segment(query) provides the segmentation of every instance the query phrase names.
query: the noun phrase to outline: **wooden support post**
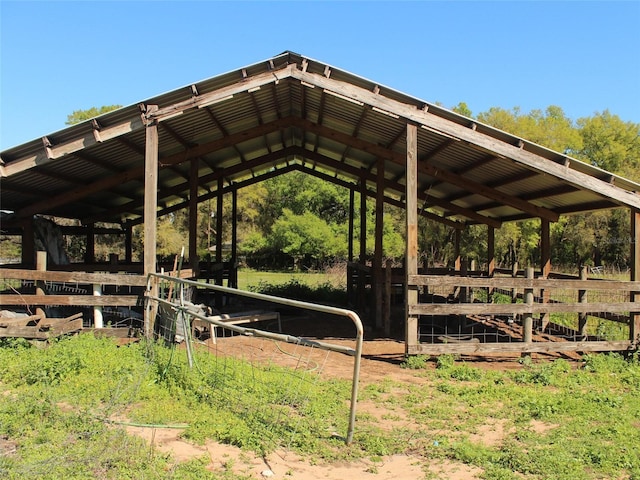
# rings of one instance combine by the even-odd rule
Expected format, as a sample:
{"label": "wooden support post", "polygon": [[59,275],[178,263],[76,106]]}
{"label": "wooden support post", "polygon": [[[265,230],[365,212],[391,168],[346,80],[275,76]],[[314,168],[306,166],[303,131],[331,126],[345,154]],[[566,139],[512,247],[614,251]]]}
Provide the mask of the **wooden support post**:
{"label": "wooden support post", "polygon": [[133,244],[132,240],[133,234],[133,228],[131,225],[127,225],[125,232],[125,263],[130,264],[133,262],[132,254],[133,252]]}
{"label": "wooden support post", "polygon": [[461,230],[457,229],[454,232],[454,271],[459,272],[461,268],[460,244],[461,242]]}
{"label": "wooden support post", "polygon": [[230,268],[228,286],[234,288],[238,288],[237,242],[237,211],[238,193],[238,189],[234,188],[232,191],[232,221],[231,244],[231,251]]}
{"label": "wooden support post", "polygon": [[385,279],[384,283],[385,287],[384,292],[384,313],[383,317],[384,333],[388,338],[391,334],[391,311],[392,289],[391,281],[392,275],[392,259],[387,259],[384,271],[385,273]]}
{"label": "wooden support post", "polygon": [[[527,313],[523,315],[523,321],[522,325],[523,331],[523,341],[526,343],[531,343],[533,335],[533,313]],[[533,288],[526,288],[524,291],[524,303],[528,305],[533,305],[534,299],[534,292]],[[531,279],[535,278],[534,267],[528,267],[526,271],[526,278]]]}
{"label": "wooden support post", "polygon": [[[518,292],[517,288],[512,288],[511,291],[511,302],[513,303],[517,303],[518,296]],[[512,268],[512,278],[517,278],[518,272],[518,263],[517,261],[513,263]]]}
{"label": "wooden support post", "polygon": [[[36,271],[47,271],[47,253],[44,251],[38,251],[36,254]],[[46,293],[44,289],[44,281],[36,281],[36,289],[35,291],[36,295],[45,295]],[[40,316],[44,319],[46,316],[44,309],[40,307],[37,307],[35,313],[35,314]]]}
{"label": "wooden support post", "polygon": [[413,124],[407,124],[406,145],[406,271],[405,275],[406,301],[405,311],[407,316],[407,322],[405,330],[405,349],[408,354],[411,347],[417,347],[419,343],[418,332],[418,315],[409,315],[410,307],[418,303],[418,286],[409,284],[409,277],[418,273],[418,218],[417,185],[418,169],[417,146],[417,127]]}
{"label": "wooden support post", "polygon": [[357,302],[350,302],[354,297],[353,293],[354,273],[354,269],[349,267],[349,262],[352,262],[354,258],[354,222],[355,200],[355,190],[350,188],[349,203],[348,234],[348,246],[347,269],[347,296],[350,305],[357,305]]}
{"label": "wooden support post", "polygon": [[355,190],[351,188],[349,198],[349,207],[348,230],[348,262],[353,261],[354,257],[354,222],[355,200]]}
{"label": "wooden support post", "polygon": [[[541,219],[541,277],[546,280],[551,272],[551,259],[550,236],[550,222],[546,219]],[[541,329],[544,333],[549,323],[550,319],[550,313],[543,313],[541,319],[542,322]],[[550,291],[546,289],[541,290],[542,303],[549,303],[550,299]]]}
{"label": "wooden support post", "polygon": [[377,329],[383,328],[383,264],[383,237],[384,207],[384,184],[385,180],[384,171],[384,159],[378,158],[377,162],[376,193],[375,241],[374,254],[373,276],[374,282],[373,286],[375,298],[375,325]]}
{"label": "wooden support post", "polygon": [[[587,320],[588,316],[587,313],[578,313],[578,334],[580,340],[587,340]],[[588,303],[587,293],[587,289],[580,289],[578,292],[578,302],[583,303]],[[582,266],[580,273],[580,279],[586,282],[588,279],[588,267]]]}
{"label": "wooden support post", "polygon": [[[631,227],[630,238],[631,256],[630,254],[631,264],[630,275],[632,281],[640,281],[640,210],[635,210],[631,209]],[[636,349],[640,344],[640,308],[636,311],[630,313],[630,340],[635,343]],[[630,292],[631,301],[640,303],[640,291]]]}
{"label": "wooden support post", "polygon": [[[158,126],[155,121],[149,121],[145,128],[145,164],[144,209],[144,238],[143,269],[145,276],[156,272],[156,259],[157,245],[156,241],[157,229],[157,201],[158,179],[158,161],[159,151]],[[154,301],[149,308],[145,309],[145,335],[150,339],[153,335],[157,306]],[[154,280],[149,294],[156,297],[158,293],[158,284]],[[157,110],[157,105],[147,105],[147,114]]]}
{"label": "wooden support post", "polygon": [[95,223],[91,223],[86,226],[86,247],[84,259],[86,264],[93,264],[96,262],[95,257]]}
{"label": "wooden support post", "polygon": [[[367,206],[366,201],[367,197],[366,192],[366,169],[362,174],[360,181],[360,231],[359,254],[359,264],[364,267],[366,264],[366,241],[367,219]],[[366,289],[366,274],[363,269],[359,269],[357,273],[358,277],[358,289],[357,287],[358,308],[362,316],[366,315],[367,308]]]}
{"label": "wooden support post", "polygon": [[[224,196],[223,192],[224,188],[224,178],[222,174],[218,179],[217,191],[216,218],[216,263],[220,264],[223,260],[223,204]],[[220,269],[216,279],[216,285],[222,285],[223,270]]]}
{"label": "wooden support post", "polygon": [[[157,225],[157,200],[158,178],[158,149],[159,145],[158,134],[158,126],[155,121],[151,121],[146,125],[145,158],[145,187],[144,210],[144,275],[156,272],[156,255],[157,247],[156,243]],[[157,110],[157,105],[147,105],[147,114]]]}
{"label": "wooden support post", "polygon": [[199,164],[199,158],[193,158],[190,163],[190,171],[189,184],[190,188],[189,199],[189,242],[188,246],[189,264],[194,276],[197,278],[199,261],[197,251],[198,227],[198,186]]}
{"label": "wooden support post", "polygon": [[[220,175],[217,182],[216,203],[216,220],[215,243],[216,247],[215,262],[217,267],[214,273],[214,283],[217,285],[223,285],[224,269],[222,264],[223,260],[223,205],[224,195],[223,191],[224,187],[224,176]],[[214,303],[215,307],[220,308],[223,306],[223,294],[217,290],[214,295]]]}
{"label": "wooden support post", "polygon": [[[491,226],[487,226],[487,275],[489,278],[493,278],[495,274],[496,263],[495,260],[495,228]],[[492,304],[493,300],[493,296],[494,290],[492,286],[487,289],[487,302]]]}
{"label": "wooden support post", "polygon": [[21,255],[23,268],[28,269],[32,268],[35,264],[36,253],[35,248],[35,240],[33,224],[33,217],[30,216],[24,220],[22,228],[22,250]]}
{"label": "wooden support post", "polygon": [[[469,288],[465,286],[460,286],[458,292],[458,303],[464,304],[469,302]],[[465,258],[461,263],[460,273],[460,277],[468,277],[468,268],[467,259]],[[459,332],[461,328],[466,327],[467,319],[466,314],[460,314],[457,318],[458,320],[457,325]]]}

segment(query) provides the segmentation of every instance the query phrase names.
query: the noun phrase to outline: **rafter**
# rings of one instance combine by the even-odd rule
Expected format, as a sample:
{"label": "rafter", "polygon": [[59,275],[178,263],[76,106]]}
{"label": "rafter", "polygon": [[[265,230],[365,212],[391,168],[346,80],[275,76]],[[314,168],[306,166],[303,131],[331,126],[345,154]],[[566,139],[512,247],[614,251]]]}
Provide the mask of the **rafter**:
{"label": "rafter", "polygon": [[[417,197],[428,204],[447,210],[455,211],[455,213],[480,223],[486,224],[499,229],[501,222],[492,218],[484,216],[472,210],[458,206],[420,192]],[[361,169],[344,164],[338,161],[314,152],[304,151],[295,151],[296,154],[312,159],[318,163],[330,168],[334,168],[350,174],[353,178],[357,178],[362,175]],[[385,189],[393,190],[402,195],[405,190],[405,186],[392,180],[385,179]],[[366,179],[373,183],[376,179],[374,174],[367,172]]]}
{"label": "rafter", "polygon": [[[546,218],[552,221],[557,221],[559,215],[550,210],[543,208],[475,182],[469,179],[419,161],[418,170],[438,180],[440,180],[464,188],[470,191],[511,206],[537,217]],[[300,119],[293,120],[302,128],[345,144],[350,144],[354,147],[376,156],[380,156],[404,166],[404,156],[380,146],[335,130]]]}
{"label": "rafter", "polygon": [[[419,109],[416,105],[406,104],[388,97],[376,94],[353,84],[325,77],[315,73],[292,70],[291,77],[344,97],[391,112],[408,121],[413,122],[428,130],[443,136],[461,140],[471,147],[483,152],[488,152],[512,160],[528,168],[550,175],[579,188],[586,188],[602,196],[618,203],[640,209],[640,196],[629,195],[628,191],[603,182],[590,175],[540,156],[528,150],[528,144],[512,145],[480,131],[475,124],[462,125],[430,112]],[[552,212],[548,213],[542,212],[550,221],[557,216]],[[523,210],[535,216],[542,216],[537,213]],[[518,201],[521,207],[529,208]],[[506,199],[495,199],[499,201],[506,201]]]}
{"label": "rafter", "polygon": [[[117,185],[142,178],[144,173],[144,166],[142,165],[99,180],[82,187],[49,198],[43,201],[32,204],[17,211],[16,215],[20,218],[38,213],[45,213],[51,209],[76,201],[98,191],[106,190]],[[159,168],[166,168],[170,165],[180,164],[202,155],[246,141],[286,127],[291,124],[291,119],[287,117],[282,119],[267,123],[259,127],[255,127],[214,141],[199,145],[191,149],[161,158]]]}

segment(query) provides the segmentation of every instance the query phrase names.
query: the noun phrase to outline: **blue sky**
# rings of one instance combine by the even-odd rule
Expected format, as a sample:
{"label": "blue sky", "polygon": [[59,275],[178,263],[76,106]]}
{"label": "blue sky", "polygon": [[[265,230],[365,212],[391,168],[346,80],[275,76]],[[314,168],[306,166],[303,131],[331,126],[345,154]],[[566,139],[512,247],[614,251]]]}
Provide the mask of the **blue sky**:
{"label": "blue sky", "polygon": [[0,1],[0,151],[64,128],[67,115],[75,110],[112,104],[130,105],[162,93],[269,58],[288,49],[430,102],[439,102],[448,108],[465,101],[475,115],[492,107],[520,108],[523,113],[557,104],[574,120],[608,109],[626,121],[640,122],[640,0],[622,2],[422,1],[286,2],[142,1],[70,1]]}

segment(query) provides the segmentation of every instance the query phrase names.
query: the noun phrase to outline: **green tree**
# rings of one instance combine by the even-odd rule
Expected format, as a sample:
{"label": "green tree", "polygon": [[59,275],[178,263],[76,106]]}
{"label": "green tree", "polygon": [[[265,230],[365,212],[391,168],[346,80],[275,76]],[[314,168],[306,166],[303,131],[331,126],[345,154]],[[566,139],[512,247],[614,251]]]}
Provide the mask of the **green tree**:
{"label": "green tree", "polygon": [[640,124],[622,121],[617,115],[612,115],[608,110],[588,118],[578,119],[579,133],[582,139],[582,147],[576,150],[577,157],[586,162],[612,172],[640,181]]}
{"label": "green tree", "polygon": [[67,121],[64,123],[67,125],[74,125],[101,115],[120,108],[123,106],[119,105],[106,105],[108,106],[94,107],[89,108],[91,109],[81,110],[77,110],[67,116]]}
{"label": "green tree", "polygon": [[321,262],[329,258],[339,256],[345,256],[346,252],[343,248],[344,243],[337,240],[335,232],[328,223],[311,212],[307,211],[299,215],[285,208],[281,217],[274,223],[270,239],[273,248],[291,256],[298,261],[304,259],[311,263]]}

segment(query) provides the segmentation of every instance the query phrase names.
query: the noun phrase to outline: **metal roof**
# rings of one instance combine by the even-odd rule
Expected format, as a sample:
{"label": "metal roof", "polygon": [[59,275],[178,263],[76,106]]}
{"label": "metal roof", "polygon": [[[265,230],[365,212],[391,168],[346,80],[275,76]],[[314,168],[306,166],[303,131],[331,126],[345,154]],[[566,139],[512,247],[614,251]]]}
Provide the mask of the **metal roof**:
{"label": "metal roof", "polygon": [[143,222],[145,127],[150,121],[159,124],[159,207],[163,213],[188,204],[191,160],[197,162],[199,199],[212,197],[222,176],[225,188],[236,188],[294,168],[358,189],[363,177],[369,190],[375,193],[378,159],[383,159],[386,200],[401,206],[405,193],[406,124],[418,124],[418,197],[431,217],[457,227],[471,222],[498,226],[504,221],[536,217],[556,221],[559,215],[621,206],[640,209],[639,184],[437,106],[293,52],[285,52],[267,60],[168,92],[0,152],[0,209],[13,212],[17,220],[37,213],[77,219],[84,223],[107,222],[126,224]]}

